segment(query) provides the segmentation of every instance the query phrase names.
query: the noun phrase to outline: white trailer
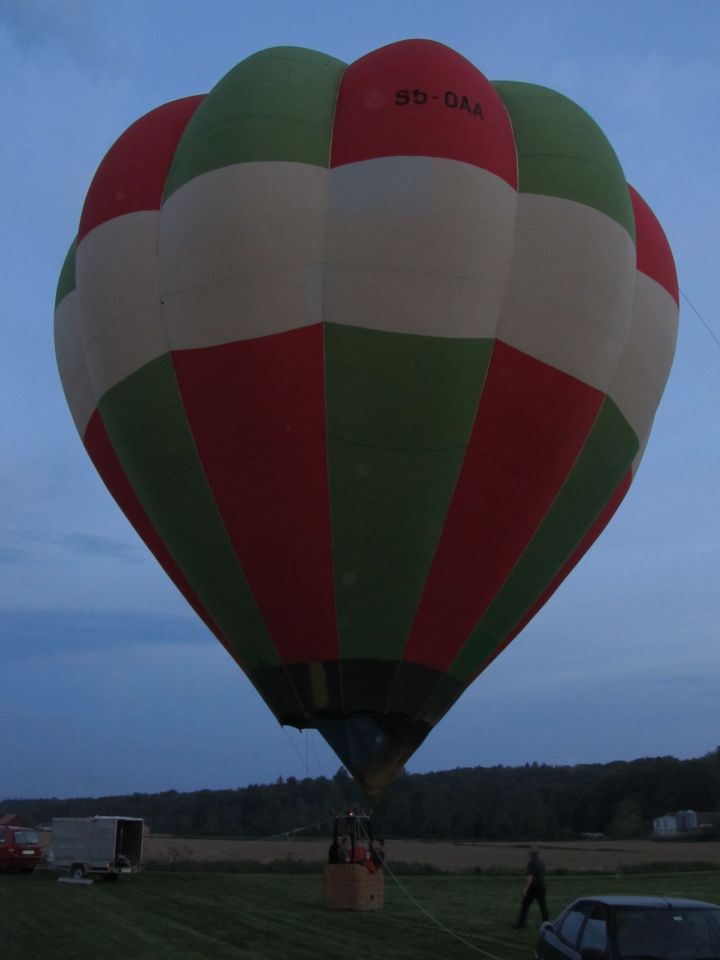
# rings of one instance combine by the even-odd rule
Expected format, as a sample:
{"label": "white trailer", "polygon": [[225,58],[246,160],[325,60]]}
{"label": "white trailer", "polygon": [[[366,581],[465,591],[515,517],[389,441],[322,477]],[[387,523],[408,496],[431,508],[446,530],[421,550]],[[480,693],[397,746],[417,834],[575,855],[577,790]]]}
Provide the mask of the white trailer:
{"label": "white trailer", "polygon": [[79,879],[94,875],[102,875],[115,880],[123,873],[137,872],[142,869],[142,860],[144,821],[140,818],[105,816],[96,816],[85,818],[53,818],[51,844],[48,854],[48,866],[58,869],[67,869],[72,877]]}

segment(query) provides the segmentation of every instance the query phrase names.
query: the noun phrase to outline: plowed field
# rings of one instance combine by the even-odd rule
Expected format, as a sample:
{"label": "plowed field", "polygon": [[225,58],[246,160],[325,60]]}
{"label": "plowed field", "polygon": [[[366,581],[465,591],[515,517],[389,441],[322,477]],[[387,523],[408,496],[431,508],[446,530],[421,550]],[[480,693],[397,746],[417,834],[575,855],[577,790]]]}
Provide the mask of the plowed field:
{"label": "plowed field", "polygon": [[[674,865],[701,863],[720,867],[720,842],[609,841],[548,842],[538,844],[549,871],[560,869],[573,873],[589,871],[615,872],[619,869],[659,863]],[[325,861],[329,840],[267,840],[199,839],[155,836],[149,835],[145,842],[145,861],[148,866],[154,863],[191,862],[229,862],[250,861],[265,863],[281,860]],[[479,868],[484,872],[494,868],[522,871],[527,861],[528,843],[481,843],[429,842],[406,840],[387,840],[386,849],[389,865],[395,862],[427,864],[448,872],[463,872]]]}

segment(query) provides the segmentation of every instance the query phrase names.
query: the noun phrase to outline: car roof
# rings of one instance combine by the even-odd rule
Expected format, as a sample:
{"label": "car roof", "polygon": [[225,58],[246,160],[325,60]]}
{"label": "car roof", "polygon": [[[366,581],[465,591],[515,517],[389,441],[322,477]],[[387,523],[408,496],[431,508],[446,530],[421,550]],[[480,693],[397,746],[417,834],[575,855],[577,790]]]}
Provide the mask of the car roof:
{"label": "car roof", "polygon": [[579,898],[578,902],[591,902],[602,903],[610,907],[617,908],[626,907],[630,908],[681,909],[720,909],[718,905],[708,902],[684,898],[647,895],[614,895],[598,895]]}

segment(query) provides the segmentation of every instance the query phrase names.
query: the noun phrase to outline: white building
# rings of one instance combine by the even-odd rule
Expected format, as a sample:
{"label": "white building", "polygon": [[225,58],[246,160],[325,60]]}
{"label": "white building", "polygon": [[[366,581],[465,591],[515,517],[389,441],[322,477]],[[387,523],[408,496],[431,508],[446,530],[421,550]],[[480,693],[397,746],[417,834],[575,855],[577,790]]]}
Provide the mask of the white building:
{"label": "white building", "polygon": [[697,830],[698,826],[698,816],[694,810],[684,810],[676,812],[675,816],[678,832],[688,832]]}
{"label": "white building", "polygon": [[655,835],[667,835],[681,833],[697,832],[699,823],[698,818],[698,814],[693,810],[681,810],[674,813],[676,814],[667,814],[653,820],[653,831]]}
{"label": "white building", "polygon": [[675,816],[667,813],[666,815],[653,819],[653,832],[657,835],[663,835],[676,834],[678,831],[678,824]]}

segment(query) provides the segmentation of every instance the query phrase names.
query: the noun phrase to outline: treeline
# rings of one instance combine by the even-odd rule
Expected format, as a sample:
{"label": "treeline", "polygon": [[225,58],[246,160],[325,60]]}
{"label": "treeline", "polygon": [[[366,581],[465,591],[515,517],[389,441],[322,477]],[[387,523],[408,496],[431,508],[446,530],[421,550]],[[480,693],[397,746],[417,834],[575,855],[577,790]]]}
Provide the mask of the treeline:
{"label": "treeline", "polygon": [[[531,764],[520,767],[465,768],[425,774],[402,774],[384,798],[373,806],[372,814],[376,835],[473,840],[514,840],[567,839],[590,833],[623,839],[651,833],[653,818],[675,810],[720,811],[720,749],[700,758],[682,761],[672,757],[649,758],[626,762],[564,766]],[[278,779],[277,783],[224,790],[143,794],[97,798],[8,800],[0,801],[0,812],[16,812],[35,825],[47,824],[55,816],[121,815],[143,817],[154,833],[200,836],[270,837],[303,828],[307,835],[328,835],[334,816],[351,806],[369,808],[357,786],[342,767],[332,778]]]}

